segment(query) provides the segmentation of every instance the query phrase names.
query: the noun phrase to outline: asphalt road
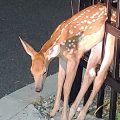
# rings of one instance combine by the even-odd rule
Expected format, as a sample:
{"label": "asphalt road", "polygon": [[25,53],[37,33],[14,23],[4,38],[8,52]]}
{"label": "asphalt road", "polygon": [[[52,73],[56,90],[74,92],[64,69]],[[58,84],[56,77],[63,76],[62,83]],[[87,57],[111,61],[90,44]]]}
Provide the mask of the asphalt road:
{"label": "asphalt road", "polygon": [[[29,43],[38,51],[45,42],[46,41],[47,41],[54,30],[59,24],[61,22],[71,16],[70,0],[0,0],[0,98],[34,81],[33,80],[33,79],[30,72],[31,60],[29,56],[24,51],[18,38],[20,36]],[[57,70],[57,60],[56,60],[52,62],[50,69],[49,75],[54,74]]]}

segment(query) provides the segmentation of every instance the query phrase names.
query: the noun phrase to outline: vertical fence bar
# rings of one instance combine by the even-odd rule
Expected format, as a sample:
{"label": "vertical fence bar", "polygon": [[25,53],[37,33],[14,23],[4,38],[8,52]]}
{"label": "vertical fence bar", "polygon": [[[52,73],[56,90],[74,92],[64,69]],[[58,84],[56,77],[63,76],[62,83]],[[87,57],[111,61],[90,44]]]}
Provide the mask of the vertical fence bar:
{"label": "vertical fence bar", "polygon": [[[113,71],[114,71],[113,73],[113,77],[120,82],[119,79],[119,65],[120,59],[119,61],[120,58],[119,53],[120,49],[119,51],[120,47],[119,49],[119,40],[120,39],[116,38],[115,45],[115,50],[114,54],[115,52],[114,61]],[[118,0],[117,5],[117,15],[116,26],[119,30],[120,28],[120,0]]]}
{"label": "vertical fence bar", "polygon": [[116,90],[115,92],[112,88],[111,92],[111,96],[110,105],[109,118],[109,120],[116,120],[116,105],[117,99],[117,95]]}
{"label": "vertical fence bar", "polygon": [[[115,80],[119,80],[119,45],[118,47],[119,43],[117,42],[119,42],[118,38],[116,38],[115,42],[115,46],[114,50],[115,48],[114,55],[114,61],[113,72],[113,76]],[[109,120],[115,120],[116,118],[116,108],[117,104],[116,106],[117,100],[117,92],[112,89],[111,94],[110,108],[109,115]],[[116,28],[120,29],[120,0],[118,0],[117,3],[117,15],[116,24]]]}
{"label": "vertical fence bar", "polygon": [[[105,84],[103,84],[103,87],[102,85],[101,89],[98,94],[97,101],[97,108],[98,108],[103,105],[104,101],[104,94]],[[97,119],[98,118],[102,118],[103,111],[103,107],[102,106],[96,114]]]}
{"label": "vertical fence bar", "polygon": [[72,15],[73,15],[79,12],[80,8],[80,0],[71,0],[71,7]]}
{"label": "vertical fence bar", "polygon": [[88,100],[93,88],[93,82],[88,89],[84,96],[84,101],[83,105],[85,105],[87,101]]}

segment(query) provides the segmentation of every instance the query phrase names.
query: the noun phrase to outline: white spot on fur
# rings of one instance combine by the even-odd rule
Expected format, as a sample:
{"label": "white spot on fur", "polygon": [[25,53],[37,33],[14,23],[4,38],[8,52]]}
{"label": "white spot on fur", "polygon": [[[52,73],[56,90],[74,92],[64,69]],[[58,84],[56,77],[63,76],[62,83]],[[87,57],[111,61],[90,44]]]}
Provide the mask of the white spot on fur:
{"label": "white spot on fur", "polygon": [[68,47],[67,51],[70,52],[70,49]]}
{"label": "white spot on fur", "polygon": [[62,36],[60,34],[57,39],[56,40],[56,41],[60,39],[59,38]]}
{"label": "white spot on fur", "polygon": [[75,25],[74,28],[77,28]]}
{"label": "white spot on fur", "polygon": [[67,25],[63,28],[67,28],[68,24]]}
{"label": "white spot on fur", "polygon": [[87,21],[88,25],[89,24],[93,23],[91,21]]}
{"label": "white spot on fur", "polygon": [[73,31],[71,30],[68,31],[70,32],[68,33],[73,34]]}
{"label": "white spot on fur", "polygon": [[77,110],[77,112],[80,112],[81,111],[81,107],[78,107]]}
{"label": "white spot on fur", "polygon": [[81,32],[78,32],[76,35],[76,36],[81,35]]}
{"label": "white spot on fur", "polygon": [[81,21],[81,23],[84,23],[84,21]]}
{"label": "white spot on fur", "polygon": [[75,21],[79,18],[76,18],[72,21]]}
{"label": "white spot on fur", "polygon": [[75,44],[71,46],[74,48],[77,46]]}
{"label": "white spot on fur", "polygon": [[102,9],[104,8],[99,8],[100,11],[104,10]]}
{"label": "white spot on fur", "polygon": [[90,12],[90,10],[85,10],[88,12]]}
{"label": "white spot on fur", "polygon": [[113,14],[114,18],[116,16],[114,12]]}
{"label": "white spot on fur", "polygon": [[87,27],[89,26],[85,26],[85,29],[89,28]]}
{"label": "white spot on fur", "polygon": [[97,12],[91,16],[90,17],[90,18],[94,18],[100,14]]}
{"label": "white spot on fur", "polygon": [[73,39],[73,42],[75,42],[75,39]]}
{"label": "white spot on fur", "polygon": [[68,42],[71,42],[71,40],[68,40]]}
{"label": "white spot on fur", "polygon": [[96,75],[95,69],[93,68],[92,67],[89,71],[89,73],[91,77],[95,77]]}
{"label": "white spot on fur", "polygon": [[89,29],[92,29],[92,26],[90,26]]}
{"label": "white spot on fur", "polygon": [[94,17],[95,16],[91,16],[89,17],[93,19]]}
{"label": "white spot on fur", "polygon": [[104,12],[103,10],[98,16],[99,17],[103,16]]}
{"label": "white spot on fur", "polygon": [[82,31],[84,28],[84,26],[81,26]]}
{"label": "white spot on fur", "polygon": [[68,25],[71,24],[72,21],[68,23]]}
{"label": "white spot on fur", "polygon": [[111,17],[111,21],[116,22],[116,20],[112,18]]}
{"label": "white spot on fur", "polygon": [[96,19],[93,19],[92,22],[96,22]]}
{"label": "white spot on fur", "polygon": [[61,33],[63,33],[65,29],[64,27],[61,31]]}
{"label": "white spot on fur", "polygon": [[71,45],[74,45],[74,43],[71,43]]}
{"label": "white spot on fur", "polygon": [[70,47],[73,45],[69,44],[69,48]]}
{"label": "white spot on fur", "polygon": [[95,15],[99,15],[98,11],[97,13],[96,11]]}

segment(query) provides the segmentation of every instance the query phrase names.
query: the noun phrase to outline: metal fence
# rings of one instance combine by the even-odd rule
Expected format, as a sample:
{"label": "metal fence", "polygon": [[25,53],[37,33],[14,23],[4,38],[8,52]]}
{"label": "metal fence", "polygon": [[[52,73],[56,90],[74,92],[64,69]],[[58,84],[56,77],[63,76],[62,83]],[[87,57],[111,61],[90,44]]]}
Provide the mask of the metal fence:
{"label": "metal fence", "polygon": [[[102,2],[106,3],[107,8],[108,12],[108,18],[105,24],[105,35],[103,41],[103,45],[102,56],[104,56],[104,50],[106,37],[105,37],[107,33],[109,33],[115,36],[116,40],[115,41],[115,47],[114,60],[112,65],[111,66],[112,70],[109,70],[109,72],[106,79],[104,84],[98,94],[97,103],[97,107],[99,107],[103,105],[104,97],[104,93],[106,85],[110,86],[111,88],[110,108],[109,115],[109,120],[115,120],[116,116],[116,109],[117,95],[118,91],[120,94],[120,0],[112,1],[114,0],[71,0],[71,3],[72,15],[79,11],[80,10],[86,7],[91,5],[92,4],[96,4],[98,2]],[[78,67],[78,74],[83,69],[81,67],[87,68],[86,67],[89,54],[88,52],[82,59],[82,60],[80,64],[80,71]],[[111,8],[115,9],[117,14],[117,19],[115,23],[112,23],[110,17],[111,19]],[[88,99],[92,89],[92,85],[91,85],[86,94],[84,98],[84,104],[86,103],[87,99]],[[96,114],[96,117],[101,118],[102,118],[103,111],[103,107],[102,106]],[[81,77],[79,76],[78,75],[74,81],[81,80]]]}

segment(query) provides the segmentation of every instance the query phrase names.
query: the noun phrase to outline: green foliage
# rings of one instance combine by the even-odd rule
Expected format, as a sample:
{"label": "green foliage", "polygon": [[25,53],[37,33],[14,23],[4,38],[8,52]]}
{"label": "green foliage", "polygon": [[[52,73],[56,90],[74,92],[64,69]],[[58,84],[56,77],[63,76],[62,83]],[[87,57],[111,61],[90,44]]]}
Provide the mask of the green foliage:
{"label": "green foliage", "polygon": [[120,120],[120,113],[118,111],[117,116],[117,120]]}

